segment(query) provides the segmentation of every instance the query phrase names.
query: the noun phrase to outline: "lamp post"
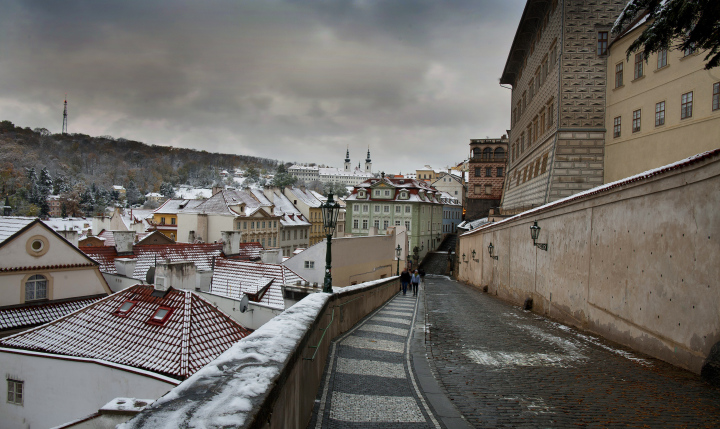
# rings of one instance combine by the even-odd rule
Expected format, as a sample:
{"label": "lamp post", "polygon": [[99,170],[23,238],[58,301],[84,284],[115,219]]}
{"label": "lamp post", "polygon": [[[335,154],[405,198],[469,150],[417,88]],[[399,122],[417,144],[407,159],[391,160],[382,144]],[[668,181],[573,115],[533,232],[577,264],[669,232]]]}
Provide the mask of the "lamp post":
{"label": "lamp post", "polygon": [[494,255],[494,247],[492,243],[492,241],[488,246],[488,250],[489,254],[492,259],[498,260],[499,257]]}
{"label": "lamp post", "polygon": [[397,259],[397,271],[396,275],[400,276],[399,275],[399,265],[402,249],[398,243],[398,245],[396,249],[395,248]]}
{"label": "lamp post", "polygon": [[331,191],[328,195],[327,201],[321,205],[321,209],[323,220],[323,228],[327,238],[326,263],[325,275],[324,279],[323,292],[328,293],[332,293],[331,263],[332,259],[331,254],[331,242],[337,223],[337,219],[340,209],[339,204],[333,200],[333,194]]}

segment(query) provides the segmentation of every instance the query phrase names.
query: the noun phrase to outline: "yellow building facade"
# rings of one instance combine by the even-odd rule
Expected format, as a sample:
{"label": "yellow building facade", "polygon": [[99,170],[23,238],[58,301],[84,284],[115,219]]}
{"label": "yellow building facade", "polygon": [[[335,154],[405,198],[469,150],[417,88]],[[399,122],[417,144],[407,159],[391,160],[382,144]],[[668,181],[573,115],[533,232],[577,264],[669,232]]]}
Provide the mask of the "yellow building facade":
{"label": "yellow building facade", "polygon": [[619,36],[610,44],[607,60],[606,128],[604,182],[608,183],[677,161],[693,155],[720,147],[720,68],[705,70],[704,52],[686,52],[672,49],[652,55],[646,61],[641,54],[633,54],[626,60],[626,50],[645,28],[645,24]]}

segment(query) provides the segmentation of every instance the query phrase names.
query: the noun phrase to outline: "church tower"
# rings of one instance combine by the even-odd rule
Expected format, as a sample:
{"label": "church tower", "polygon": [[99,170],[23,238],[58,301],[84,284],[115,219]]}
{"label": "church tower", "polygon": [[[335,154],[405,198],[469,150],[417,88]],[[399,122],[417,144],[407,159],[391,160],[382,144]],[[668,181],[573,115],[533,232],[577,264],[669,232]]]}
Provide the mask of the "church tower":
{"label": "church tower", "polygon": [[345,172],[349,172],[351,170],[351,166],[349,154],[349,147],[346,152],[346,156],[345,160],[344,167]]}
{"label": "church tower", "polygon": [[368,148],[367,157],[365,161],[365,172],[367,173],[371,173],[372,171],[372,164],[370,156],[370,151],[368,146]]}

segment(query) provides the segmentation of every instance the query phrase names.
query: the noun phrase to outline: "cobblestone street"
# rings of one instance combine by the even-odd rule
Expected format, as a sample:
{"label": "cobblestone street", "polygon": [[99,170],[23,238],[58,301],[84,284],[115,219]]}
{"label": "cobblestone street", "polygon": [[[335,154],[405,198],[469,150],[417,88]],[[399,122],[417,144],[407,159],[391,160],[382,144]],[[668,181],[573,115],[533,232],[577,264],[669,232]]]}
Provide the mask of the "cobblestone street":
{"label": "cobblestone street", "polygon": [[720,427],[720,391],[708,385],[697,376],[600,338],[554,322],[485,294],[475,288],[438,276],[428,276],[421,299],[425,300],[427,349],[430,365],[439,381],[441,388],[471,425],[479,427]]}

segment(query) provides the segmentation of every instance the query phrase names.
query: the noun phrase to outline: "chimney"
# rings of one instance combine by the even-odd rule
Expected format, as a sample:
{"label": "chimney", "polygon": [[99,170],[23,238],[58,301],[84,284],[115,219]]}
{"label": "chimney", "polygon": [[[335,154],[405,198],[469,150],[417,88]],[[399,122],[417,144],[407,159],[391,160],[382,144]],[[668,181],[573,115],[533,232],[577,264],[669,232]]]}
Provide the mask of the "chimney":
{"label": "chimney", "polygon": [[65,239],[76,247],[78,246],[78,235],[77,231],[73,230],[64,230],[60,231],[57,231],[60,235],[64,237]]}
{"label": "chimney", "polygon": [[112,231],[115,243],[116,250],[119,256],[133,254],[133,247],[134,241],[135,231]]}
{"label": "chimney", "polygon": [[188,243],[194,243],[195,241],[195,231],[189,231],[188,238]]}
{"label": "chimney", "polygon": [[155,277],[154,286],[156,291],[166,291],[171,287],[177,289],[196,290],[197,284],[197,270],[194,262],[185,261],[173,262],[158,262],[155,273]]}
{"label": "chimney", "polygon": [[134,271],[136,266],[137,260],[133,258],[117,258],[113,261],[118,275],[130,278],[132,278]]}
{"label": "chimney", "polygon": [[218,186],[214,186],[211,188],[211,192],[213,196],[215,195],[223,190],[223,187]]}
{"label": "chimney", "polygon": [[260,251],[260,257],[262,263],[275,264],[280,264],[282,261],[282,256],[279,249],[268,249]]}
{"label": "chimney", "polygon": [[223,252],[226,256],[239,254],[240,243],[242,235],[242,233],[238,231],[222,231],[221,236],[223,243]]}
{"label": "chimney", "polygon": [[195,290],[200,291],[209,292],[210,290],[211,282],[213,274],[213,270],[196,270],[196,281]]}

